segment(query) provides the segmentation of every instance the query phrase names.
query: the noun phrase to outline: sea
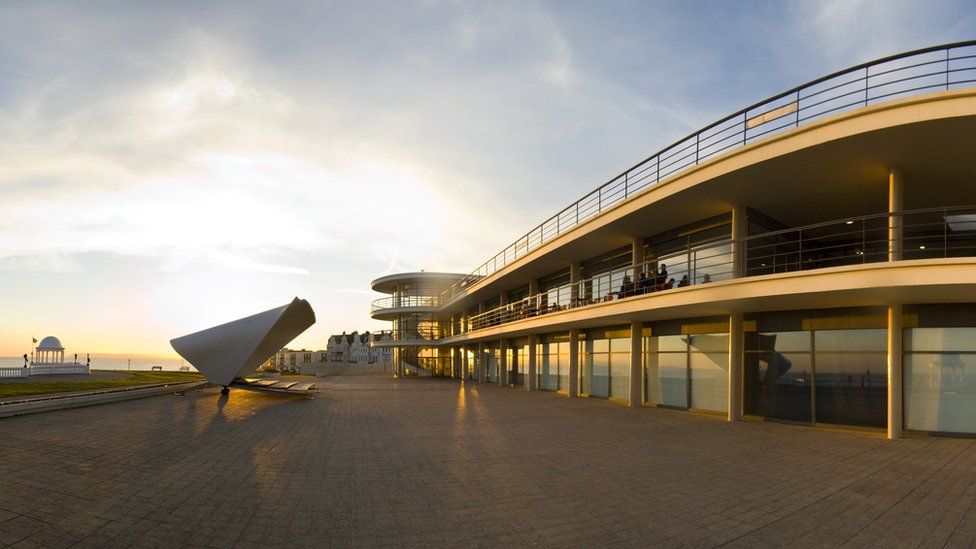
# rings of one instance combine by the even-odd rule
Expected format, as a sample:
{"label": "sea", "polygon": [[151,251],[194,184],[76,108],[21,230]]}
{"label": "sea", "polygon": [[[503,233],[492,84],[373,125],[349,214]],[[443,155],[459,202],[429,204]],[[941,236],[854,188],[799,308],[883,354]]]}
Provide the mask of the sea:
{"label": "sea", "polygon": [[[96,356],[91,357],[91,368],[98,370],[116,370],[151,371],[154,366],[161,366],[163,371],[179,371],[181,366],[189,366],[190,371],[197,371],[194,367],[188,364],[183,359],[176,358],[135,357],[131,358],[115,356],[107,357]],[[0,367],[22,367],[24,363],[23,357],[9,356],[2,356],[0,360]],[[65,354],[65,363],[73,362],[74,356]],[[78,362],[83,364],[85,360],[84,355],[79,355]]]}

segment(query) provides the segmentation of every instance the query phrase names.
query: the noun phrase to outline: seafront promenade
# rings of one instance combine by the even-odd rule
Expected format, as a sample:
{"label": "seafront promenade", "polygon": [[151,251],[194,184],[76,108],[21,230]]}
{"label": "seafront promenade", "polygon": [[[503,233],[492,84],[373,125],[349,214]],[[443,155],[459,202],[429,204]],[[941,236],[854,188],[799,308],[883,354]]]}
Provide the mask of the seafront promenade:
{"label": "seafront promenade", "polygon": [[315,399],[234,391],[225,399],[210,389],[0,420],[0,547],[85,547],[452,546],[791,546],[858,545],[971,547],[976,536],[976,440],[912,436],[889,442],[881,433],[818,429],[755,421],[729,423],[717,417],[662,409],[631,409],[601,400],[575,399],[447,380],[401,380],[363,375],[323,378]]}

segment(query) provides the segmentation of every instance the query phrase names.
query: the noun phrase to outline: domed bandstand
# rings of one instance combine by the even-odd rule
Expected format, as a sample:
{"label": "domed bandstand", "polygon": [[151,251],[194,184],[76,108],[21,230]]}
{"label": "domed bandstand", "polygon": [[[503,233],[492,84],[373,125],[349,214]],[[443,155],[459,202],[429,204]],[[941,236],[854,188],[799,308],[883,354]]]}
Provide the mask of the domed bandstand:
{"label": "domed bandstand", "polygon": [[54,336],[48,336],[43,338],[35,350],[35,356],[34,365],[51,365],[64,363],[64,348],[58,338]]}
{"label": "domed bandstand", "polygon": [[65,363],[65,349],[60,340],[54,336],[48,336],[43,338],[34,350],[32,360],[28,362],[28,356],[24,354],[24,363],[22,367],[0,367],[0,378],[21,378],[36,375],[90,375],[90,361],[86,358],[85,363],[78,363],[76,354],[73,362]]}

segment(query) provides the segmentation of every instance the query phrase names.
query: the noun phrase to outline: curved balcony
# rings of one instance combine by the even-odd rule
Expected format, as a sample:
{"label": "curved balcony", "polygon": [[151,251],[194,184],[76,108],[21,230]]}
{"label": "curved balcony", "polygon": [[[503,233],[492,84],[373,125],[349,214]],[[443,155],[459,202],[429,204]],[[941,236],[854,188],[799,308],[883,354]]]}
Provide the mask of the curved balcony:
{"label": "curved balcony", "polygon": [[[610,271],[575,283],[564,285],[470,317],[471,332],[548,314],[655,293],[663,293],[673,289],[730,279],[895,261],[976,256],[976,206],[916,210],[856,217],[753,235],[738,240],[720,239],[660,257],[652,261]],[[736,266],[733,253],[736,249],[744,251],[741,264]],[[661,265],[666,265],[666,274],[660,275]]]}
{"label": "curved balcony", "polygon": [[370,345],[374,347],[391,347],[414,346],[436,346],[440,340],[431,333],[424,334],[415,330],[383,330],[371,333]]}
{"label": "curved balcony", "polygon": [[446,290],[441,298],[444,303],[457,296],[465,294],[468,289],[550,241],[628,199],[709,160],[754,142],[830,116],[892,99],[969,86],[976,84],[976,40],[924,48],[883,58],[838,71],[776,95],[725,117],[657,152],[597,188],[534,228]]}
{"label": "curved balcony", "polygon": [[441,304],[441,300],[439,295],[405,295],[403,296],[390,296],[377,299],[371,303],[371,316],[375,319],[390,319],[397,314],[408,313],[429,312],[433,312],[437,310]]}

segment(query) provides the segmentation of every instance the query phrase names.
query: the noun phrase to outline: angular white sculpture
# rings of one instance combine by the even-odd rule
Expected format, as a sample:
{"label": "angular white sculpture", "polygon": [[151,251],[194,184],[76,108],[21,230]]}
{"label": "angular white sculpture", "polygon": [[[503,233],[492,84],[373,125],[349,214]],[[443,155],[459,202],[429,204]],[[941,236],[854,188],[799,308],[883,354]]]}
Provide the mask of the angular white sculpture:
{"label": "angular white sculpture", "polygon": [[253,374],[260,365],[309,327],[315,322],[314,312],[307,301],[296,297],[290,304],[170,340],[173,349],[196,368],[212,383],[226,388],[237,378]]}

